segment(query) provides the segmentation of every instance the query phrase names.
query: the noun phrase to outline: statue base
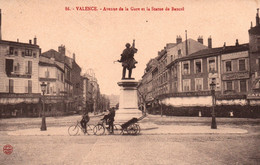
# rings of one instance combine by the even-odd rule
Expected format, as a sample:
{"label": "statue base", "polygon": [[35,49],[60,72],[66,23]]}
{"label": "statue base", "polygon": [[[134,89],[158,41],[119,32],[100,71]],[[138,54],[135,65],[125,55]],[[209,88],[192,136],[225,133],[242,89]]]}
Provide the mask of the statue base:
{"label": "statue base", "polygon": [[138,109],[138,102],[137,89],[138,81],[136,81],[133,79],[124,79],[117,83],[120,87],[120,93],[119,106],[119,110],[116,111],[115,122],[118,123],[123,123],[133,118],[133,117],[138,118],[142,116],[142,112]]}

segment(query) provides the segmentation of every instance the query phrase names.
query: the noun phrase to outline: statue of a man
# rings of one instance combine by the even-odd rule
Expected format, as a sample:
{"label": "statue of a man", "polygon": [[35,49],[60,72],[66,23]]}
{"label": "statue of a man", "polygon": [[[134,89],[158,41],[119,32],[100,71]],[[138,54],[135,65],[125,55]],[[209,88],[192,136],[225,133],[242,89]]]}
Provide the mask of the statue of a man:
{"label": "statue of a man", "polygon": [[128,43],[125,45],[126,47],[121,55],[121,59],[117,61],[122,63],[123,70],[122,75],[122,79],[125,79],[126,69],[128,70],[128,78],[131,79],[132,69],[136,67],[135,64],[138,62],[134,59],[134,55],[137,51],[137,49],[135,47],[135,40],[133,40],[133,44],[132,47],[130,47],[131,45]]}

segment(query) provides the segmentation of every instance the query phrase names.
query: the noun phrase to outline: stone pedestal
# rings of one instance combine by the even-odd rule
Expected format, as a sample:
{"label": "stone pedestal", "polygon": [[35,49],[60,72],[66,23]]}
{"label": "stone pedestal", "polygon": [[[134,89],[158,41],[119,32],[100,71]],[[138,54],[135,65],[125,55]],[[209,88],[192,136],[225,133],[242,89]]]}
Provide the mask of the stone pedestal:
{"label": "stone pedestal", "polygon": [[137,88],[138,82],[133,79],[125,79],[117,83],[120,87],[120,93],[119,106],[119,110],[116,111],[115,122],[120,123],[126,122],[134,117],[138,118],[142,116],[142,112],[138,109],[138,101]]}

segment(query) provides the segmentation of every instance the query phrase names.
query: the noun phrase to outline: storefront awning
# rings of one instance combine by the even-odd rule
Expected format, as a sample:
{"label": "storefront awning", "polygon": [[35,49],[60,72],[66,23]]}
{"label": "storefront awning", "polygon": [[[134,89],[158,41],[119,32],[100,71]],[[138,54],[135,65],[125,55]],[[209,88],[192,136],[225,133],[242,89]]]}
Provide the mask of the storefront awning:
{"label": "storefront awning", "polygon": [[21,103],[32,104],[37,104],[39,102],[39,98],[0,98],[0,104],[6,105],[10,104],[12,105]]}

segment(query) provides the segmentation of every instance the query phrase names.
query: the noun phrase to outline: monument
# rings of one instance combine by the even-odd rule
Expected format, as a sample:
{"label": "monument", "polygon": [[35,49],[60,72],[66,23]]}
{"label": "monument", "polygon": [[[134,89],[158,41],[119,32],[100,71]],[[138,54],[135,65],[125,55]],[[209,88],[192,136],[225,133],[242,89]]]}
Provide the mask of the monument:
{"label": "monument", "polygon": [[[133,70],[136,66],[134,65],[138,62],[134,59],[134,54],[137,53],[137,49],[135,47],[135,40],[133,40],[132,48],[128,42],[125,46],[127,46],[126,47],[121,55],[121,59],[117,61],[121,63],[122,63],[123,70],[122,71],[122,77],[121,81],[117,82],[120,87],[120,91],[119,108],[116,112],[115,121],[120,122],[124,122],[129,120],[133,118],[134,117],[138,118],[142,116],[142,112],[138,109],[138,102],[137,89],[138,81],[134,81],[136,80],[130,76],[132,76],[132,68]],[[126,70],[128,70],[128,78],[126,78]]]}

